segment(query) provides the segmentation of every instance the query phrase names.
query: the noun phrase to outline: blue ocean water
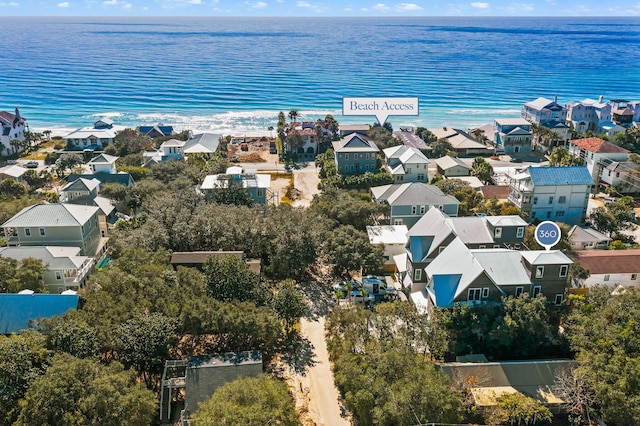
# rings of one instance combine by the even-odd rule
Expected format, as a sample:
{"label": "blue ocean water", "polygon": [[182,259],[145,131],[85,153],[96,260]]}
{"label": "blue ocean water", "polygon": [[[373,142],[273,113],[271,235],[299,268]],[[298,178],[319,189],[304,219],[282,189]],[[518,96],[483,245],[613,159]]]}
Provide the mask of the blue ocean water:
{"label": "blue ocean water", "polygon": [[0,110],[11,110],[17,105],[34,129],[69,129],[93,123],[96,117],[111,116],[116,123],[133,126],[161,122],[183,128],[221,131],[226,133],[267,132],[267,127],[274,124],[278,112],[299,109],[303,119],[312,120],[331,112],[342,122],[375,122],[375,117],[341,117],[342,96],[415,96],[420,98],[420,117],[389,117],[392,125],[457,126],[466,128],[491,122],[496,117],[518,117],[521,105],[540,96],[558,97],[559,102],[593,98],[640,100],[640,18],[495,18],[429,17],[413,18],[146,18],[98,17],[0,18],[0,38],[5,42],[0,54]]}

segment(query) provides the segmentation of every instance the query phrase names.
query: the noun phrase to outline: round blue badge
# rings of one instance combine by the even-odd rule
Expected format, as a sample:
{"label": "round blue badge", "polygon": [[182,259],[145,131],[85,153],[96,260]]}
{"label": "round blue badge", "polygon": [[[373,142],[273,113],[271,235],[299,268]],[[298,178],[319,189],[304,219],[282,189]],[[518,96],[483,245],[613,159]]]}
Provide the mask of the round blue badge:
{"label": "round blue badge", "polygon": [[561,231],[559,227],[555,222],[549,221],[544,221],[537,226],[535,230],[535,237],[537,242],[548,250],[559,242],[561,237]]}

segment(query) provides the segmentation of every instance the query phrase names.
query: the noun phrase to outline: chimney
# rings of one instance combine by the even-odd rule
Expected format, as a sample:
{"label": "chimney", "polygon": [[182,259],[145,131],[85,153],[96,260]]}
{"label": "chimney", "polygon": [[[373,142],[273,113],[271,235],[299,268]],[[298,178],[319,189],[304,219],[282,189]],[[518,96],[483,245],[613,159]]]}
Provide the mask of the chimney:
{"label": "chimney", "polygon": [[599,98],[599,102],[602,103],[603,103],[604,99],[603,95],[600,95]]}
{"label": "chimney", "polygon": [[557,103],[557,96],[558,95],[554,96],[554,101],[553,99],[554,103]]}

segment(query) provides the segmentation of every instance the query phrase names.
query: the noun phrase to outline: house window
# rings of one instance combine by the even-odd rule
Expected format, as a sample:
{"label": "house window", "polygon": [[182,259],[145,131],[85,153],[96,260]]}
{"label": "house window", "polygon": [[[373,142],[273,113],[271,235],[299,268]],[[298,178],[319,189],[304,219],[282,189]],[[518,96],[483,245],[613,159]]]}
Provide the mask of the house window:
{"label": "house window", "polygon": [[407,172],[405,173],[410,174],[411,174],[412,169],[411,168],[407,168]]}
{"label": "house window", "polygon": [[424,181],[425,179],[425,175],[423,174],[418,174],[417,178],[419,182],[420,181]]}
{"label": "house window", "polygon": [[550,196],[548,202],[548,204],[553,204],[554,197],[552,196]]}
{"label": "house window", "polygon": [[563,265],[560,267],[560,271],[559,276],[562,277],[566,277],[568,272],[568,267],[567,265]]}
{"label": "house window", "polygon": [[25,228],[24,231],[26,237],[30,237],[31,236],[31,232],[29,228]]}
{"label": "house window", "polygon": [[610,277],[610,276],[609,274],[605,274],[604,277],[604,281],[609,281]]}
{"label": "house window", "polygon": [[524,287],[522,286],[517,286],[515,289],[515,296],[516,298],[522,295],[524,290]]}
{"label": "house window", "polygon": [[401,219],[394,219],[394,225],[403,225],[403,220]]}
{"label": "house window", "polygon": [[399,175],[398,178],[399,181],[403,181],[403,177],[405,177],[403,175]]}
{"label": "house window", "polygon": [[477,301],[481,300],[482,289],[478,288],[470,288],[468,291],[468,301]]}
{"label": "house window", "polygon": [[366,153],[365,155],[365,159],[368,160],[369,160],[369,153]]}
{"label": "house window", "polygon": [[264,189],[262,188],[258,188],[257,191],[257,196],[259,197],[263,197],[264,195]]}
{"label": "house window", "polygon": [[631,275],[631,280],[635,280],[637,279],[637,275],[638,274],[634,273],[632,274]]}
{"label": "house window", "polygon": [[483,288],[482,291],[482,298],[488,298],[489,296],[489,288]]}
{"label": "house window", "polygon": [[414,270],[414,281],[417,281],[421,280],[421,274],[422,270],[419,268],[418,268]]}
{"label": "house window", "polygon": [[534,205],[537,204],[538,198],[539,197],[534,197],[533,199],[533,203]]}
{"label": "house window", "polygon": [[414,216],[417,212],[417,206],[412,206],[411,212]]}
{"label": "house window", "polygon": [[563,217],[565,212],[563,211],[556,211],[555,214],[556,217]]}
{"label": "house window", "polygon": [[424,214],[426,211],[426,206],[420,206],[420,214]]}
{"label": "house window", "polygon": [[41,237],[42,237],[46,236],[45,229],[43,228],[39,228],[39,233]]}
{"label": "house window", "polygon": [[62,278],[60,271],[55,271],[56,280],[61,280]]}
{"label": "house window", "polygon": [[557,305],[558,306],[563,304],[564,298],[564,294],[556,294],[555,299],[555,305]]}
{"label": "house window", "polygon": [[546,216],[548,218],[552,217],[551,216],[552,211],[551,213],[551,211],[547,211]]}
{"label": "house window", "polygon": [[523,238],[524,234],[524,227],[518,227],[517,229],[516,238]]}
{"label": "house window", "polygon": [[558,201],[558,203],[562,203],[560,204],[566,203],[566,196],[559,196]]}
{"label": "house window", "polygon": [[532,297],[534,298],[538,296],[541,292],[541,286],[534,286],[533,288],[533,292]]}
{"label": "house window", "polygon": [[349,155],[347,152],[345,155],[344,153],[345,160],[349,160]]}
{"label": "house window", "polygon": [[480,244],[479,249],[485,249],[486,247],[486,245],[481,245]]}
{"label": "house window", "polygon": [[365,164],[365,171],[368,171],[369,169],[369,164]]}
{"label": "house window", "polygon": [[535,278],[543,278],[544,274],[544,266],[537,266],[536,269]]}
{"label": "house window", "polygon": [[501,238],[502,230],[502,228],[500,227],[496,227],[494,231],[494,238]]}

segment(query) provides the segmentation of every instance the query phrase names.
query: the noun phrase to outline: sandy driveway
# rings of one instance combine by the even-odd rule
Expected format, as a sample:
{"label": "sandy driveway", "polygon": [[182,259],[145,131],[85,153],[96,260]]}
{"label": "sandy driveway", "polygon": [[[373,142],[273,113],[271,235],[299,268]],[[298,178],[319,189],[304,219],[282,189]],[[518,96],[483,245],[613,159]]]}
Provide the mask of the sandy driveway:
{"label": "sandy driveway", "polygon": [[302,169],[293,171],[294,181],[294,187],[300,191],[300,198],[291,203],[295,207],[308,207],[312,201],[313,195],[319,193],[318,186],[320,180],[318,176],[318,170],[312,163]]}

